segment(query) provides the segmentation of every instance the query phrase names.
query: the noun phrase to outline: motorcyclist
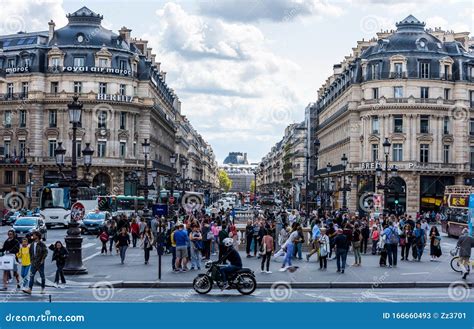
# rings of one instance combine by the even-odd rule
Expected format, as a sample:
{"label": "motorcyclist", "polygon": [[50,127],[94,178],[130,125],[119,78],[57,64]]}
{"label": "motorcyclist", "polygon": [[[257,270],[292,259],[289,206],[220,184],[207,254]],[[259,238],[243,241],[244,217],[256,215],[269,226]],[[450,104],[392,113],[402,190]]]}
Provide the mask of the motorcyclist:
{"label": "motorcyclist", "polygon": [[226,289],[230,286],[227,281],[228,276],[236,272],[242,268],[242,261],[238,251],[234,249],[233,244],[234,242],[232,238],[226,238],[223,240],[224,250],[223,255],[220,260],[221,263],[224,264],[229,260],[230,264],[224,266],[220,266],[220,272],[222,276],[223,283],[222,290]]}

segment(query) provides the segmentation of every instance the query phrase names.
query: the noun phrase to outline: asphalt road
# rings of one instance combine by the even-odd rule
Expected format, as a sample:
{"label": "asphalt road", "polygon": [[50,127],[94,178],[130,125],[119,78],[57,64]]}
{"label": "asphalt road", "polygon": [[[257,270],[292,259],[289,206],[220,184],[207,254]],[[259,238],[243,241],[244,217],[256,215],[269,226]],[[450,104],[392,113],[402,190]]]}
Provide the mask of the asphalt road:
{"label": "asphalt road", "polygon": [[32,301],[49,303],[51,298],[51,303],[60,302],[181,302],[303,302],[386,302],[390,303],[405,302],[454,302],[458,301],[469,302],[474,302],[474,292],[470,290],[461,290],[452,298],[453,294],[444,288],[428,289],[297,289],[286,290],[259,289],[249,296],[242,296],[236,291],[228,291],[222,292],[218,289],[214,289],[207,295],[199,295],[191,289],[94,289],[83,287],[66,287],[65,289],[47,288],[46,294],[42,295],[35,291],[31,297],[20,292],[0,292],[0,302],[28,302]]}

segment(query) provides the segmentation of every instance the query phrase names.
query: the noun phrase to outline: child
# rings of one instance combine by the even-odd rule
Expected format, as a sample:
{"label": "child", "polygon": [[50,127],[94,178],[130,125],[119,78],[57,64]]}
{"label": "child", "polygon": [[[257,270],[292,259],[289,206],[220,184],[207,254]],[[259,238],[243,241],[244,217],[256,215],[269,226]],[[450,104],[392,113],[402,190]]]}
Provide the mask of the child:
{"label": "child", "polygon": [[21,264],[21,276],[22,288],[26,289],[28,286],[29,282],[28,278],[30,267],[31,267],[30,252],[29,253],[30,248],[28,244],[28,239],[23,237],[21,246],[19,251],[17,254],[17,258],[20,260]]}
{"label": "child", "polygon": [[[63,288],[66,283],[65,277],[64,276],[63,269],[65,266],[66,260],[68,256],[68,252],[67,250],[60,241],[58,241],[53,245],[52,243],[49,247],[49,249],[53,251],[52,260],[52,261],[56,261],[57,271],[56,269],[55,281],[54,281],[56,288],[60,287]],[[59,286],[59,282],[60,278],[63,285],[64,286]]]}

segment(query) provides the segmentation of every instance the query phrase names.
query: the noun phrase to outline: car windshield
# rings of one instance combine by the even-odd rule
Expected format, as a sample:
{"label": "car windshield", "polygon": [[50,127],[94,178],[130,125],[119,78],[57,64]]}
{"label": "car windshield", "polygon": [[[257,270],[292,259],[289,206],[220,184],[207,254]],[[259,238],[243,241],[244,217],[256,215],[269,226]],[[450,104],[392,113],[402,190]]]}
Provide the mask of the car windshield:
{"label": "car windshield", "polygon": [[20,218],[15,222],[15,226],[36,226],[37,219],[31,218]]}
{"label": "car windshield", "polygon": [[89,220],[101,220],[105,219],[105,214],[103,213],[90,213],[86,215],[84,219]]}

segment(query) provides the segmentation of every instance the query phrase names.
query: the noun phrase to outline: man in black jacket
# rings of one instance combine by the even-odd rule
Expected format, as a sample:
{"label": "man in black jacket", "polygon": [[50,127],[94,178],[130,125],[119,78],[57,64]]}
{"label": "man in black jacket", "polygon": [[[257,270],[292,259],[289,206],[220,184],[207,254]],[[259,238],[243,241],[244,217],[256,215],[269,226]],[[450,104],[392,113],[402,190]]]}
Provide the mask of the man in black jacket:
{"label": "man in black jacket", "polygon": [[220,271],[222,276],[223,281],[223,285],[222,290],[223,290],[229,287],[227,280],[228,275],[236,272],[242,268],[242,261],[239,253],[233,246],[233,238],[226,238],[222,241],[223,243],[223,254],[220,258],[220,260],[223,264],[229,261],[230,265],[220,267]]}
{"label": "man in black jacket", "polygon": [[346,262],[348,250],[348,245],[347,236],[344,234],[342,229],[338,229],[337,234],[334,240],[335,248],[336,248],[337,268],[337,272],[344,273]]}
{"label": "man in black jacket", "polygon": [[44,294],[45,284],[44,262],[47,256],[48,252],[46,245],[41,241],[41,232],[33,232],[32,237],[33,241],[30,246],[30,253],[31,267],[30,274],[29,289],[23,290],[24,293],[31,294],[34,283],[34,279],[36,272],[39,272],[41,279],[41,294]]}
{"label": "man in black jacket", "polygon": [[[15,260],[16,258],[16,254],[18,253],[19,249],[19,242],[16,237],[15,231],[13,230],[9,230],[8,233],[8,237],[5,241],[0,251],[1,252],[15,255]],[[2,290],[7,290],[8,281],[9,277],[9,270],[8,272],[7,270],[3,272],[3,286]],[[16,261],[14,264],[13,272],[15,279],[16,277],[17,285],[18,290],[20,287],[20,283],[19,285],[20,280],[17,268]]]}

